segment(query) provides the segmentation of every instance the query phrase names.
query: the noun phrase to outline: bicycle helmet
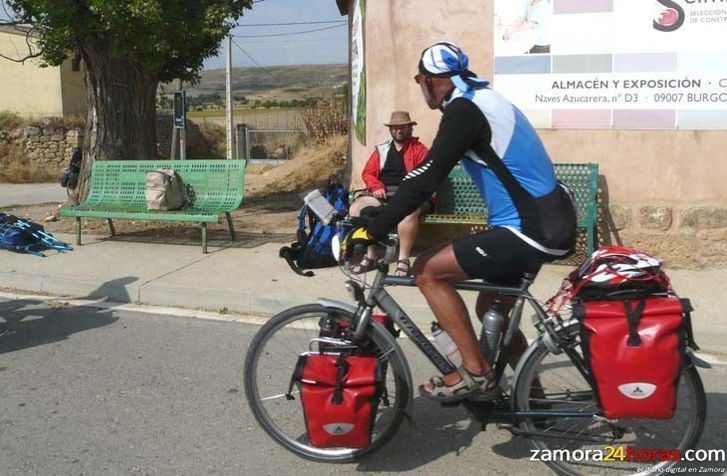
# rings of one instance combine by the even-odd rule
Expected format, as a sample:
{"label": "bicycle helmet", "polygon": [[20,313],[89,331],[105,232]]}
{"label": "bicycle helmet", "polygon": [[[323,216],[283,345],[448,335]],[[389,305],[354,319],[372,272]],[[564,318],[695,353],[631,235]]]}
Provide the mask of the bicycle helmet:
{"label": "bicycle helmet", "polygon": [[585,299],[597,299],[606,297],[611,294],[622,295],[630,293],[637,294],[660,293],[671,292],[671,287],[668,278],[661,268],[661,262],[658,258],[642,252],[625,247],[617,246],[607,246],[598,249],[577,269],[570,274],[568,279],[572,285],[574,295]]}

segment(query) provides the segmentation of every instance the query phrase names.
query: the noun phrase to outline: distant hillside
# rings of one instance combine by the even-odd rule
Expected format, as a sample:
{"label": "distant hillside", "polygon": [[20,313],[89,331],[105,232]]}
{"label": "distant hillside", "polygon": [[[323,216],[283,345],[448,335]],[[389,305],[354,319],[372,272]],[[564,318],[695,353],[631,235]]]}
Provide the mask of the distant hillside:
{"label": "distant hillside", "polygon": [[[344,64],[336,65],[309,65],[273,66],[265,67],[266,71],[253,67],[239,67],[231,70],[233,96],[245,96],[249,99],[274,99],[283,100],[301,98],[308,96],[330,96],[344,84],[348,82],[348,66]],[[202,71],[200,84],[184,86],[188,95],[193,95],[219,93],[223,98],[225,93],[225,69],[219,69]],[[164,90],[168,92],[174,90],[174,84],[163,85]]]}

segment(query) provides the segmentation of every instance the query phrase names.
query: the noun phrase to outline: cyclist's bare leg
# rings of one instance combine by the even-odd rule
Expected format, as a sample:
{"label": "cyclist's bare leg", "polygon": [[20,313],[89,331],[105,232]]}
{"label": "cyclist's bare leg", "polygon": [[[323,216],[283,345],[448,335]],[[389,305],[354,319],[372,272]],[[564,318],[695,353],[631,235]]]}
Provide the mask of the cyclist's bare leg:
{"label": "cyclist's bare leg", "polygon": [[[476,307],[476,315],[481,322],[492,301],[496,299],[500,301],[500,310],[504,318],[503,330],[509,324],[509,314],[516,301],[515,297],[482,292],[478,296]],[[510,347],[510,351],[508,357],[508,363],[514,369],[528,346],[527,338],[519,328],[514,335]],[[531,392],[534,398],[542,398],[543,390],[542,385],[537,375],[533,380]]]}
{"label": "cyclist's bare leg", "polygon": [[[416,284],[427,300],[434,314],[442,328],[447,332],[456,344],[461,354],[463,365],[470,373],[477,375],[483,375],[491,369],[482,352],[465,304],[461,297],[449,281],[457,281],[469,279],[456,260],[451,242],[428,250],[419,256],[414,265],[414,274]],[[449,386],[454,385],[462,378],[456,372],[443,376],[444,383]]]}

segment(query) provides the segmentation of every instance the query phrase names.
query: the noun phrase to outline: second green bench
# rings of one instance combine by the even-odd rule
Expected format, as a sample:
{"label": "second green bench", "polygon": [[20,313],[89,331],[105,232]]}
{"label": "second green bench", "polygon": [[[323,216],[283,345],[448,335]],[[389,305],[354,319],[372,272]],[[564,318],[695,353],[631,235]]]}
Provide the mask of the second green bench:
{"label": "second green bench", "polygon": [[[438,204],[436,213],[426,215],[422,219],[422,223],[480,225],[486,224],[487,212],[478,189],[467,173],[461,166],[457,165],[449,174],[449,181],[438,193]],[[578,228],[586,234],[586,252],[590,255],[596,247],[596,229],[598,206],[597,202],[598,186],[598,164],[590,163],[559,163],[554,165],[556,175],[559,180],[569,187],[575,197],[578,215]]]}

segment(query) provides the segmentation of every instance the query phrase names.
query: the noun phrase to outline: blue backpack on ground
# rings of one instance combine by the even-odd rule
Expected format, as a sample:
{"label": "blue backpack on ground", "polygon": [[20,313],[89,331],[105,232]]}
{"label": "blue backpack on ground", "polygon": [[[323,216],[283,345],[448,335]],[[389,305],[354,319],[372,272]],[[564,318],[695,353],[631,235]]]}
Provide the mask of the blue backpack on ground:
{"label": "blue backpack on ground", "polygon": [[44,257],[43,251],[49,250],[66,251],[72,250],[72,247],[55,239],[51,234],[45,232],[43,226],[36,223],[23,220],[11,215],[0,213],[0,249],[5,249],[17,252],[31,254]]}
{"label": "blue backpack on ground", "polygon": [[[336,231],[332,225],[324,225],[304,204],[299,213],[298,220],[297,241],[280,249],[279,256],[284,259],[297,274],[309,277],[315,275],[311,272],[302,272],[306,269],[315,269],[331,267],[337,264],[331,250],[331,242]],[[341,214],[346,214],[348,210],[348,202],[349,198],[347,190],[341,184],[331,184],[321,193],[332,206]]]}

